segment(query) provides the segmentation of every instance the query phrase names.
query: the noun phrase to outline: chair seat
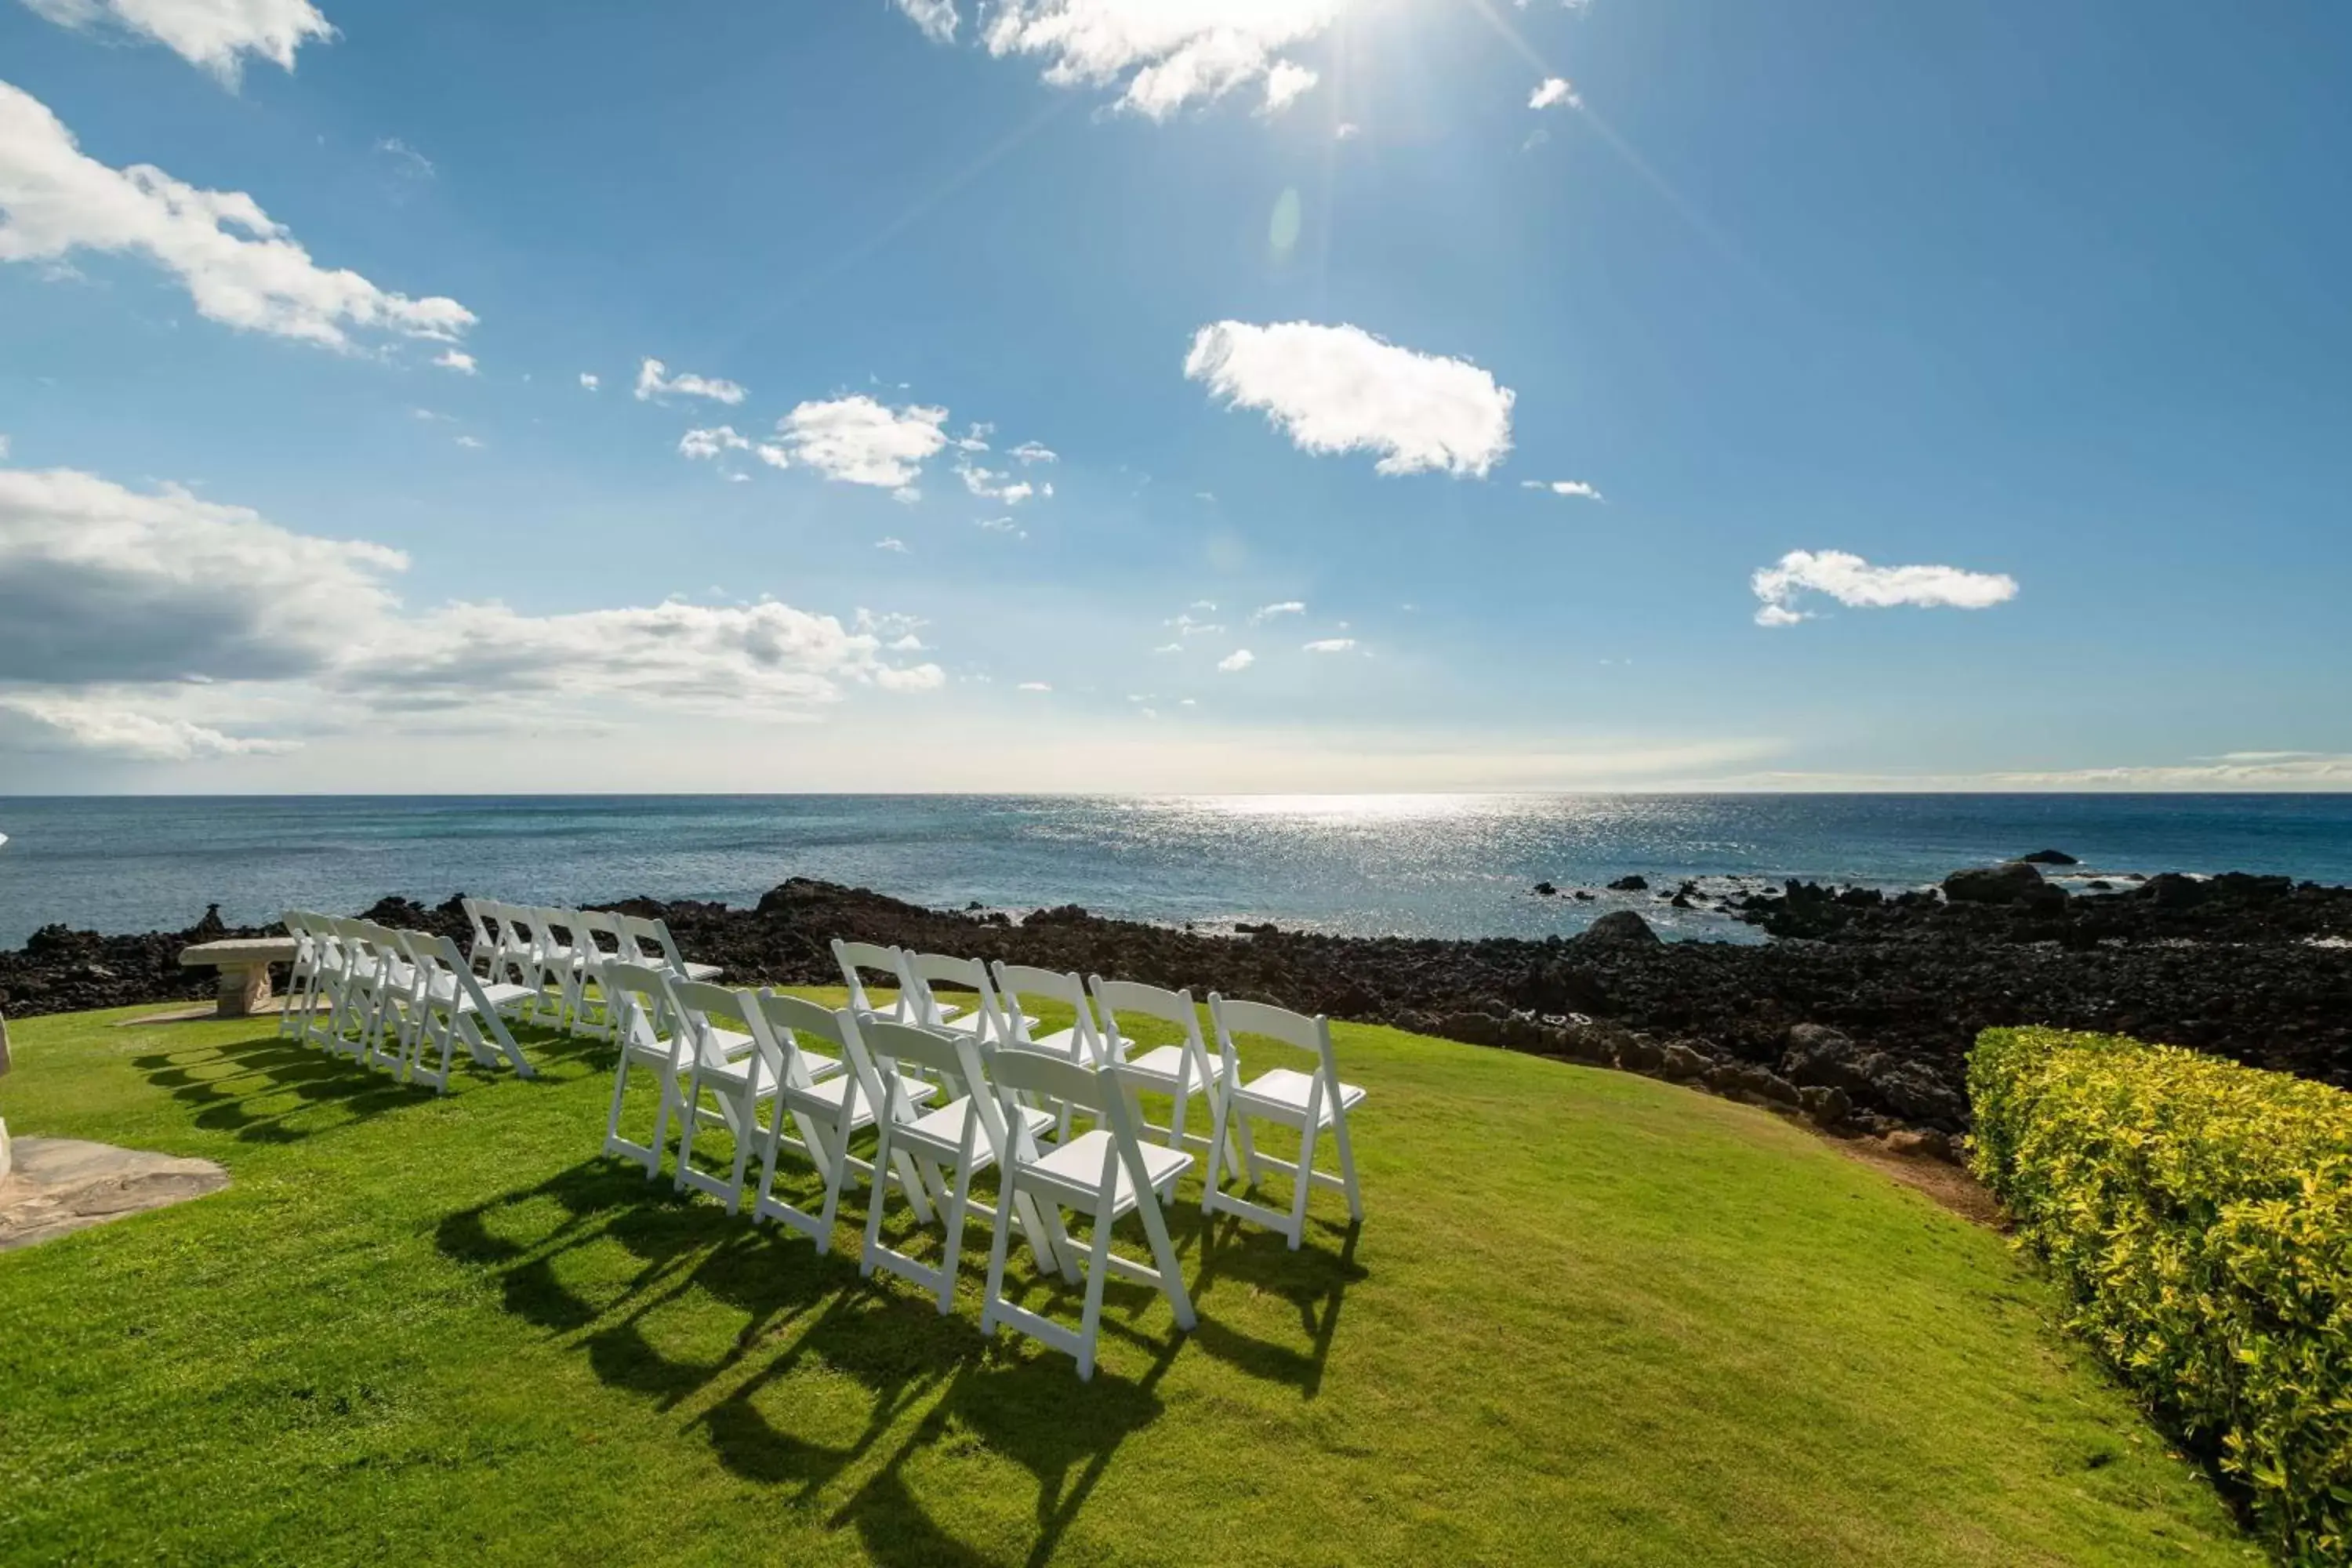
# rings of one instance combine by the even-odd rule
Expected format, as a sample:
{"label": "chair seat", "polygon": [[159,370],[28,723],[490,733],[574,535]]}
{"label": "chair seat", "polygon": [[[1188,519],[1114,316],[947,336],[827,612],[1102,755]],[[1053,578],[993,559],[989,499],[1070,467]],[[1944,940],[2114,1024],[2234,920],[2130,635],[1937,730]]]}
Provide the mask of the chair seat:
{"label": "chair seat", "polygon": [[[1130,1075],[1149,1081],[1153,1086],[1172,1092],[1176,1086],[1187,1054],[1187,1047],[1182,1045],[1162,1045],[1127,1060],[1125,1066]],[[1193,1074],[1188,1081],[1194,1089],[1205,1088],[1199,1074]]]}
{"label": "chair seat", "polygon": [[[1272,1069],[1239,1086],[1234,1094],[1236,1104],[1295,1125],[1303,1124],[1315,1076],[1286,1068]],[[1351,1110],[1365,1098],[1365,1089],[1343,1082],[1339,1086],[1341,1107]],[[1331,1125],[1334,1112],[1328,1098],[1320,1106],[1317,1124],[1318,1128]]]}
{"label": "chair seat", "polygon": [[[1116,1145],[1109,1131],[1097,1127],[1023,1166],[1024,1181],[1041,1178],[1061,1190],[1062,1202],[1088,1212],[1095,1210],[1107,1163],[1118,1162]],[[1156,1191],[1192,1163],[1190,1153],[1147,1143],[1138,1145],[1150,1184]],[[1117,1170],[1111,1218],[1132,1207],[1135,1200],[1131,1174],[1122,1163]]]}
{"label": "chair seat", "polygon": [[688,962],[682,964],[682,972],[688,979],[701,982],[716,980],[723,972],[721,966],[700,963]]}
{"label": "chair seat", "polygon": [[[1084,1062],[1089,1066],[1095,1065],[1082,1055],[1076,1032],[1074,1027],[1056,1031],[1049,1035],[1031,1039],[1022,1047]],[[1029,1020],[1028,1025],[1034,1026],[1034,1020]]]}
{"label": "chair seat", "polygon": [[[959,1151],[972,1112],[972,1100],[967,1095],[911,1122],[892,1130],[893,1142],[919,1142],[952,1158]],[[1057,1120],[1053,1112],[1025,1107],[1021,1112],[1032,1138],[1042,1136],[1053,1129]],[[975,1140],[975,1168],[983,1168],[994,1157],[982,1134]]]}
{"label": "chair seat", "polygon": [[749,1081],[755,1098],[764,1099],[772,1094],[776,1087],[774,1075],[762,1058],[754,1055],[724,1063],[705,1062],[700,1068],[700,1077],[705,1085],[739,1089]]}
{"label": "chair seat", "polygon": [[[789,1087],[783,1096],[788,1101],[812,1110],[838,1113],[852,1085],[856,1081],[854,1076],[841,1073],[837,1060],[803,1051],[802,1059],[809,1065],[814,1082],[805,1087]],[[928,1103],[938,1092],[936,1087],[909,1078],[904,1080],[909,1098],[919,1104]],[[859,1126],[870,1124],[872,1110],[871,1105],[861,1103]],[[817,1077],[818,1064],[825,1065],[824,1076]]]}

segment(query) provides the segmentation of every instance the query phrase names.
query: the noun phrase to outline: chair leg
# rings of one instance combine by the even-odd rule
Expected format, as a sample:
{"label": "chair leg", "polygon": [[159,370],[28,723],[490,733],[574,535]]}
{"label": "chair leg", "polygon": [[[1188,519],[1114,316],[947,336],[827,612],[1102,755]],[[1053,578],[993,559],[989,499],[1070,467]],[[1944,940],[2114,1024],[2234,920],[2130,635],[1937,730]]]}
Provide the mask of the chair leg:
{"label": "chair leg", "polygon": [[1247,1116],[1237,1118],[1235,1124],[1242,1159],[1242,1168],[1245,1174],[1245,1187],[1249,1190],[1255,1190],[1262,1183],[1262,1169]]}
{"label": "chair leg", "polygon": [[[1114,1222],[1101,1211],[1094,1216],[1084,1308],[1081,1323],[1077,1369],[1081,1381],[1090,1381],[1094,1372],[1097,1332],[1104,1290],[1108,1270],[1109,1244]],[[1139,1206],[1148,1200],[1139,1193]]]}
{"label": "chair leg", "polygon": [[[984,1337],[993,1337],[998,1325],[997,1312],[1001,1299],[1012,1226],[1001,1223],[993,1226],[989,1268],[984,1290],[981,1330]],[[1004,1207],[1025,1200],[1028,1194],[1020,1193],[1008,1169],[1000,1197],[1000,1215]]]}
{"label": "chair leg", "polygon": [[1295,1173],[1296,1183],[1287,1237],[1289,1250],[1299,1250],[1303,1245],[1304,1228],[1311,1189],[1312,1168],[1316,1146],[1319,1140],[1318,1131],[1310,1127],[1301,1132],[1301,1143]]}
{"label": "chair leg", "polygon": [[606,1138],[608,1146],[618,1135],[625,1083],[631,1058],[625,1047],[616,1067],[614,1083],[610,1103]]}
{"label": "chair leg", "polygon": [[[940,1312],[944,1316],[953,1311],[955,1283],[959,1270],[962,1235],[968,1209],[970,1188],[973,1174],[969,1133],[947,1209],[947,1222],[938,1304]],[[1003,1219],[1000,1215],[1000,1229]]]}
{"label": "chair leg", "polygon": [[1335,1102],[1333,1126],[1335,1140],[1352,1221],[1361,1222],[1364,1216],[1360,1185],[1352,1156],[1352,1152],[1346,1113]]}
{"label": "chair leg", "polygon": [[[876,1255],[880,1246],[880,1232],[887,1195],[892,1150],[890,1144],[890,1120],[886,1116],[880,1120],[877,1129],[877,1144],[869,1170],[869,1190],[864,1244],[859,1265],[861,1277],[870,1279],[874,1274]],[[838,1168],[845,1172],[847,1161],[838,1162]]]}
{"label": "chair leg", "polygon": [[1205,1170],[1202,1212],[1206,1216],[1213,1212],[1213,1201],[1221,1187],[1224,1160],[1228,1147],[1228,1108],[1221,1097],[1212,1101],[1212,1132],[1208,1163]]}
{"label": "chair leg", "polygon": [[849,1130],[837,1122],[832,1129],[834,1144],[830,1158],[825,1160],[820,1173],[824,1178],[824,1194],[820,1212],[818,1235],[814,1237],[818,1254],[823,1255],[830,1250],[838,1210],[838,1201],[848,1160]]}
{"label": "chair leg", "polygon": [[[698,1058],[689,1077],[681,1121],[681,1142],[674,1190],[683,1193],[688,1185],[686,1173],[690,1167],[690,1150],[699,1121],[701,1103],[701,1065]],[[662,1145],[658,1134],[654,1146],[657,1149]],[[666,1131],[666,1120],[660,1131]]]}

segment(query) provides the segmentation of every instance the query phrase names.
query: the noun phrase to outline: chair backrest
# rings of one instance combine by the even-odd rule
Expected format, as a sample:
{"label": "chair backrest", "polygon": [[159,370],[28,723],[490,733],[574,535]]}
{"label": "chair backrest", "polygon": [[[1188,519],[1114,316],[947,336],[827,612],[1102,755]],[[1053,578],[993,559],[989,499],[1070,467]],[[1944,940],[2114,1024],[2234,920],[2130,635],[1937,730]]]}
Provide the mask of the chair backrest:
{"label": "chair backrest", "polygon": [[571,927],[576,949],[592,963],[599,964],[616,959],[627,961],[632,957],[622,936],[617,917],[608,911],[595,910],[570,911],[572,917]]}
{"label": "chair backrest", "polygon": [[978,960],[900,950],[902,987],[915,1001],[915,1016],[908,1021],[925,1027],[938,1027],[943,1021],[932,988],[937,982],[974,991],[979,1036],[992,1042],[1007,1038],[1003,1016],[985,964]]}
{"label": "chair backrest", "polygon": [[993,965],[993,975],[1010,1044],[1028,1048],[1034,1044],[1027,1021],[1024,998],[1038,997],[1071,1007],[1075,1019],[1069,1044],[1073,1058],[1092,1066],[1098,1065],[1109,1056],[1083,982],[1076,973],[1061,973],[1032,966],[1010,964],[1000,961]]}
{"label": "chair backrest", "polygon": [[1198,1012],[1190,990],[1173,991],[1136,982],[1107,980],[1097,974],[1089,981],[1109,1058],[1124,1060],[1127,1039],[1119,1022],[1122,1013],[1129,1017],[1148,1017],[1174,1026],[1183,1032],[1185,1044],[1206,1053]]}
{"label": "chair backrest", "polygon": [[751,998],[760,1016],[752,1020],[754,1037],[763,1039],[779,1054],[781,1080],[796,1088],[808,1088],[814,1078],[803,1058],[801,1037],[809,1036],[833,1050],[856,1078],[858,1090],[878,1103],[882,1084],[863,1047],[851,1014],[770,989],[761,991]]}
{"label": "chair backrest", "polygon": [[[968,1032],[928,1029],[868,1014],[857,1025],[868,1055],[881,1064],[911,1063],[937,1072],[950,1096],[960,1093],[970,1096],[992,1150],[1000,1159],[1005,1152],[1004,1125],[999,1106],[995,1103],[979,1047]],[[903,1079],[893,1070],[887,1077],[894,1092],[904,1094]]]}
{"label": "chair backrest", "polygon": [[1270,1005],[1244,1001],[1227,1001],[1213,991],[1208,1001],[1217,1037],[1220,1060],[1228,1084],[1235,1081],[1239,1069],[1234,1036],[1244,1035],[1269,1039],[1314,1055],[1318,1058],[1317,1083],[1310,1096],[1310,1109],[1324,1102],[1323,1096],[1339,1093],[1339,1079],[1327,1016],[1319,1015],[1311,1017]]}
{"label": "chair backrest", "polygon": [[472,943],[471,953],[477,959],[496,952],[499,938],[492,924],[495,905],[492,901],[467,897],[460,900],[461,907],[471,927]]}
{"label": "chair backrest", "polygon": [[662,920],[616,913],[615,918],[625,952],[635,955],[635,961],[661,966],[683,973],[685,965],[675,941]]}
{"label": "chair backrest", "polygon": [[[609,1005],[613,1007],[622,1045],[658,1049],[667,1044],[676,1058],[676,1041],[689,1032],[674,1024],[677,1016],[666,975],[661,971],[641,964],[615,962],[604,964],[599,979]],[[666,1024],[676,1031],[669,1041],[665,1041],[661,1033]]]}
{"label": "chair backrest", "polygon": [[[907,1022],[913,1010],[913,1004],[903,984],[900,950],[896,948],[835,938],[830,945],[848,993],[847,1008],[856,1016],[872,1015],[890,1021]],[[867,995],[861,970],[887,975],[891,988],[898,994],[887,1007],[876,1007]]]}
{"label": "chair backrest", "polygon": [[[684,1027],[692,1035],[696,1049],[707,1065],[724,1065],[728,1056],[715,1031],[725,1029],[751,1037],[765,1056],[770,1048],[751,1021],[760,1009],[757,1000],[750,994],[710,983],[667,976],[669,993]],[[772,1068],[780,1065],[781,1057],[769,1062]]]}

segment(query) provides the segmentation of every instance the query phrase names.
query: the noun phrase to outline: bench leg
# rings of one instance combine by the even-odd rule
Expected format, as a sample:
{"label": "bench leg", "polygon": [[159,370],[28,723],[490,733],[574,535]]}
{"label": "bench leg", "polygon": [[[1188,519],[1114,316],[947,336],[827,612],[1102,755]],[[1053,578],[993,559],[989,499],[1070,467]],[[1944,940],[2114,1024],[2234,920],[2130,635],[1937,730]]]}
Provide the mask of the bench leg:
{"label": "bench leg", "polygon": [[272,996],[268,968],[265,963],[247,968],[226,968],[220,971],[217,987],[216,1016],[226,1017],[247,1016],[258,1011]]}

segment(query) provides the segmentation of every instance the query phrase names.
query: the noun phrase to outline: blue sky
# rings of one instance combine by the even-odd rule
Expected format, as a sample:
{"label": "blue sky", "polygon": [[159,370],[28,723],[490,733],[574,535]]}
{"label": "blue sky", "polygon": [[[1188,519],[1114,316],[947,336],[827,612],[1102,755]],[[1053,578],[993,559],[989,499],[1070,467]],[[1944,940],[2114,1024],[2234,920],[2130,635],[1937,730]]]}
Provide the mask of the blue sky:
{"label": "blue sky", "polygon": [[0,790],[1465,789],[1544,787],[2352,787],[2351,216],[2351,11],[2281,5],[2254,26],[2206,4],[1738,6],[1683,0],[684,0],[664,6],[187,0],[0,0]]}

